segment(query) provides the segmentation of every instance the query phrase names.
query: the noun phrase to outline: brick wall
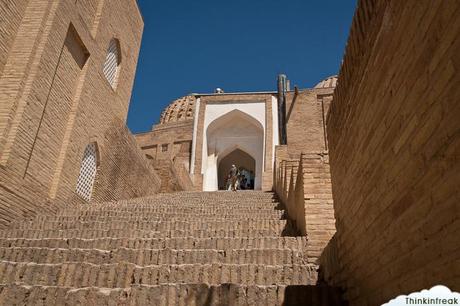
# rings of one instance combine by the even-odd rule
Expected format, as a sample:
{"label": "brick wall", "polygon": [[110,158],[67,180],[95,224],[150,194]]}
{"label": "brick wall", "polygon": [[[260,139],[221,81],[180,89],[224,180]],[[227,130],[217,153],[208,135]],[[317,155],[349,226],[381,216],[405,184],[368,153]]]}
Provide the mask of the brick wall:
{"label": "brick wall", "polygon": [[[100,165],[101,169],[122,168],[128,160],[137,156],[128,132],[124,130],[116,137],[111,137],[118,132],[112,130],[115,122],[125,122],[131,94],[143,27],[143,22],[135,0],[119,1],[94,0],[60,1],[39,0],[33,1],[7,1],[1,1],[0,10],[2,16],[7,16],[0,24],[0,152],[0,209],[2,213],[0,227],[7,225],[11,220],[34,214],[38,210],[54,210],[56,203],[64,203],[73,198],[83,152],[89,143],[96,142],[103,148],[104,155]],[[106,79],[102,70],[106,57],[109,43],[114,37],[120,41],[120,62],[117,86],[113,89]],[[144,186],[142,180],[136,188],[131,177],[119,177],[118,186],[125,180],[129,190],[113,190],[113,195],[108,196],[110,186],[106,184],[97,190],[110,198],[123,197]],[[115,146],[124,141],[129,147],[124,151],[127,155],[121,158],[120,151],[110,150],[112,139]],[[144,159],[131,161],[138,165],[139,175],[145,174]],[[110,180],[102,175],[97,178],[101,182]],[[109,171],[100,171],[105,174],[114,175]],[[104,161],[113,163],[105,166]],[[115,166],[113,162],[123,163]]]}
{"label": "brick wall", "polygon": [[325,124],[324,120],[326,116],[333,91],[333,87],[329,89],[313,89],[289,92],[286,97],[286,114],[287,128],[288,146],[290,154],[294,154],[298,155],[302,152],[327,152],[325,132]]}
{"label": "brick wall", "polygon": [[337,223],[336,246],[332,245],[324,255],[323,266],[328,270],[327,281],[347,288],[346,295],[353,305],[379,305],[397,296],[441,284],[448,286],[454,291],[460,291],[459,217],[460,187],[460,90],[458,74],[460,67],[460,5],[459,1],[399,0],[361,0],[355,15],[337,87],[328,117],[328,132],[335,212]]}
{"label": "brick wall", "polygon": [[[275,163],[274,186],[273,188],[279,198],[280,198],[281,202],[287,205],[289,193],[290,189],[289,189],[291,178],[291,171],[293,166],[298,166],[299,160],[289,155],[287,145],[281,145],[275,147]],[[289,214],[289,207],[286,208]],[[291,218],[295,218],[295,217],[291,215]]]}
{"label": "brick wall", "polygon": [[335,232],[335,223],[330,174],[328,155],[324,154],[309,153],[301,155],[297,176],[297,182],[295,186],[295,196],[292,200],[296,205],[297,225],[301,233],[307,236],[309,242],[307,248],[310,260],[316,262],[324,249]]}
{"label": "brick wall", "polygon": [[185,120],[187,121],[174,122],[156,125],[151,131],[137,134],[135,136],[144,153],[150,155],[155,160],[171,159],[178,155],[182,156],[187,155],[190,159],[191,151],[191,146],[193,130],[193,120]]}
{"label": "brick wall", "polygon": [[296,227],[300,234],[308,237],[309,243],[307,247],[308,255],[310,261],[316,263],[335,232],[335,223],[333,207],[330,173],[327,154],[321,153],[302,153],[299,157],[295,154],[289,154],[289,145],[287,146],[279,146],[276,148],[275,173],[275,182],[274,189],[280,200],[285,206],[289,219],[294,221]]}
{"label": "brick wall", "polygon": [[159,191],[160,181],[151,164],[140,149],[134,137],[122,121],[116,120],[113,124],[112,128],[108,129],[101,142],[100,157],[101,158],[94,190],[93,200],[99,202],[133,198],[155,194]]}
{"label": "brick wall", "polygon": [[193,120],[184,120],[155,125],[151,131],[134,135],[143,152],[150,159],[160,178],[161,182],[161,192],[168,192],[184,190],[194,190],[195,188],[192,183],[189,175],[193,129]]}
{"label": "brick wall", "polygon": [[288,146],[277,146],[275,153],[274,189],[281,201],[286,207],[289,219],[295,221],[296,227],[300,234],[307,236],[309,241],[309,260],[316,263],[320,255],[335,232],[335,224],[327,149],[325,119],[332,98],[333,88],[322,88],[288,92],[287,97],[287,132]]}
{"label": "brick wall", "polygon": [[0,75],[2,74],[3,70],[8,59],[8,55],[13,45],[15,38],[25,12],[29,0],[5,0],[0,3],[0,16],[2,16],[2,25],[0,31]]}

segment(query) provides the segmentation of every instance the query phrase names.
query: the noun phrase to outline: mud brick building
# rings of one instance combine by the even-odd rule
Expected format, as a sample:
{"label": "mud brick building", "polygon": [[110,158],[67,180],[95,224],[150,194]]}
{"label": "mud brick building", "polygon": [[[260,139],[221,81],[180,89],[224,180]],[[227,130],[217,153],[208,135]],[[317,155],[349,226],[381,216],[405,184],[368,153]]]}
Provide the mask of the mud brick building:
{"label": "mud brick building", "polygon": [[[81,199],[74,194],[76,190],[87,199],[102,201],[152,194],[158,189],[159,181],[125,125],[143,29],[143,21],[135,1],[80,0],[76,1],[25,1],[7,0],[0,3],[2,16],[0,50],[0,155],[1,217],[0,224],[5,225],[16,218],[32,215],[38,211],[53,209],[56,203],[67,203],[71,199]],[[97,166],[97,173],[91,173]],[[80,171],[82,176],[78,185]]]}
{"label": "mud brick building", "polygon": [[[460,33],[460,2],[453,0],[359,0],[340,72],[319,82],[314,88],[291,88],[285,75],[279,76],[276,90],[265,92],[223,92],[190,94],[171,102],[150,132],[133,135],[125,125],[143,31],[143,21],[136,0],[1,0],[0,5],[0,305],[380,305],[402,294],[407,294],[441,284],[460,292],[460,133],[459,75]],[[247,190],[226,193],[226,174],[231,164],[238,165],[248,178]]]}
{"label": "mud brick building", "polygon": [[225,175],[232,164],[245,167],[255,175],[255,183],[252,189],[269,191],[273,189],[273,167],[275,159],[275,148],[280,145],[279,122],[279,100],[283,94],[286,101],[286,120],[290,154],[298,155],[302,152],[313,152],[322,153],[327,152],[327,148],[325,120],[337,79],[335,76],[320,82],[315,88],[302,90],[285,88],[284,91],[235,93],[218,92],[211,94],[193,94],[174,101],[163,111],[159,123],[153,127],[152,131],[135,135],[143,151],[163,174],[164,182],[172,182],[170,189],[177,188],[178,181],[171,181],[172,173],[182,173],[187,177],[178,179],[182,182],[188,180],[187,187],[199,191],[214,191],[224,189]]}

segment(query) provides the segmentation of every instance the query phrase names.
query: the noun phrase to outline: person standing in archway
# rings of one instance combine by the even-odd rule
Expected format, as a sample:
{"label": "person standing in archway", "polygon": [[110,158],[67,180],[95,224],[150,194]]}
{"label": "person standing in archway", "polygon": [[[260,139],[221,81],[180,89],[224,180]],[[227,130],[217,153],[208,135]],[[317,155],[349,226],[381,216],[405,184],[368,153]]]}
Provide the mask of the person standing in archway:
{"label": "person standing in archway", "polygon": [[239,172],[237,167],[234,165],[232,165],[231,170],[230,168],[229,174],[231,182],[231,187],[232,191],[236,191]]}

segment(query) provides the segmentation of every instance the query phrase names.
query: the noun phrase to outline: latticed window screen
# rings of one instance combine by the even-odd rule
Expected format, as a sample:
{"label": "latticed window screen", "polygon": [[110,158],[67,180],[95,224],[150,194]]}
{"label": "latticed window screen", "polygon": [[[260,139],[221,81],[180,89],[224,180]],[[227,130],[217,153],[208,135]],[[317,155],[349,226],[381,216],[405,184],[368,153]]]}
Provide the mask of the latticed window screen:
{"label": "latticed window screen", "polygon": [[82,160],[80,172],[76,188],[76,193],[80,196],[87,201],[90,201],[91,197],[97,169],[97,151],[96,144],[92,143],[87,146],[84,152],[84,155]]}
{"label": "latticed window screen", "polygon": [[118,75],[119,69],[120,60],[119,47],[118,43],[116,39],[112,39],[110,42],[105,62],[103,67],[103,71],[106,78],[113,88],[115,88]]}

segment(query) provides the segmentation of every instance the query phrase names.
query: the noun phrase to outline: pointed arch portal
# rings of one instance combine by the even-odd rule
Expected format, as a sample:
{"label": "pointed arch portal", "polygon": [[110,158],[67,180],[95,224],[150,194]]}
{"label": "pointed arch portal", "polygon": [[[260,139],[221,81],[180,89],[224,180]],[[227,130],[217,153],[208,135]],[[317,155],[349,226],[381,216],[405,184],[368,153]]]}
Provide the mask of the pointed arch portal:
{"label": "pointed arch portal", "polygon": [[230,169],[231,165],[234,164],[238,167],[242,167],[249,171],[253,171],[254,181],[254,189],[261,189],[261,182],[264,158],[264,129],[261,123],[256,119],[250,115],[239,110],[235,109],[219,117],[211,122],[206,130],[206,143],[205,150],[207,151],[205,165],[203,191],[214,191],[224,187],[224,178]]}
{"label": "pointed arch portal", "polygon": [[[248,180],[247,185],[252,186],[246,189],[254,189],[254,182],[251,183],[251,178],[255,176],[256,166],[255,168],[256,163],[255,159],[250,155],[238,148],[236,148],[228,154],[222,158],[218,158],[218,185],[220,190],[224,190],[227,189],[227,179],[228,173],[232,165],[235,164],[246,177]],[[252,175],[248,174],[252,173]]]}

